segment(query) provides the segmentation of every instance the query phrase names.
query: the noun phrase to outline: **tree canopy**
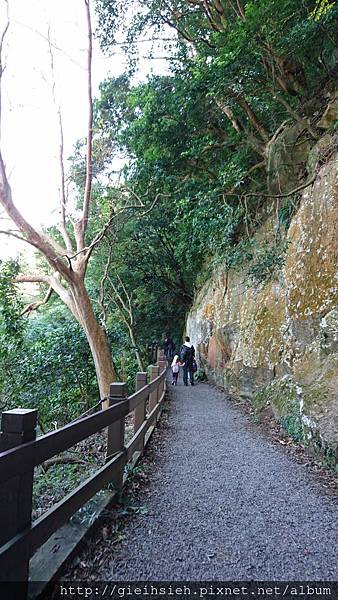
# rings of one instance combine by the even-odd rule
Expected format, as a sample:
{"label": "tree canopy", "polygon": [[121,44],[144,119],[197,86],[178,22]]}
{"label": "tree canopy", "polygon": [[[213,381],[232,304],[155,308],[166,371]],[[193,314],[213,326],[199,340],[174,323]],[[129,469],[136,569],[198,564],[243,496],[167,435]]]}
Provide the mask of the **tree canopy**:
{"label": "tree canopy", "polygon": [[[304,164],[290,188],[275,176],[271,161],[271,147],[285,127],[299,126],[296,143],[314,144],[321,134],[317,126],[318,115],[337,82],[338,3],[328,0],[260,0],[135,0],[127,4],[118,0],[96,0],[99,38],[103,49],[109,53],[118,39],[128,56],[130,67],[123,75],[102,81],[98,97],[93,102],[91,135],[76,144],[71,162],[71,179],[82,200],[82,217],[74,231],[64,212],[61,230],[51,229],[49,251],[57,255],[59,274],[76,296],[74,277],[80,268],[81,292],[91,304],[91,316],[97,332],[107,343],[109,357],[114,359],[112,371],[131,382],[137,369],[145,369],[149,361],[148,347],[169,332],[179,341],[194,294],[216,265],[224,270],[246,268],[248,285],[262,285],[282,265],[286,247],[285,233],[298,200],[298,193],[315,175],[310,165]],[[1,335],[13,338],[14,349],[4,347],[1,360],[7,364],[12,351],[17,352],[29,341],[31,349],[31,368],[44,377],[44,367],[40,361],[41,351],[50,358],[49,368],[59,373],[58,354],[65,356],[63,382],[79,406],[96,395],[92,358],[82,347],[83,333],[56,301],[28,324],[20,316],[19,299],[13,303],[13,314],[9,308],[9,289],[2,287]],[[167,72],[139,78],[138,48],[147,40],[150,61],[166,54]],[[275,238],[259,244],[254,234],[269,214],[275,219]],[[116,184],[116,156],[126,161]],[[17,265],[2,266],[19,278]],[[55,319],[57,327],[51,328],[50,319]],[[53,283],[60,287],[59,275]],[[23,369],[26,378],[33,376]]]}

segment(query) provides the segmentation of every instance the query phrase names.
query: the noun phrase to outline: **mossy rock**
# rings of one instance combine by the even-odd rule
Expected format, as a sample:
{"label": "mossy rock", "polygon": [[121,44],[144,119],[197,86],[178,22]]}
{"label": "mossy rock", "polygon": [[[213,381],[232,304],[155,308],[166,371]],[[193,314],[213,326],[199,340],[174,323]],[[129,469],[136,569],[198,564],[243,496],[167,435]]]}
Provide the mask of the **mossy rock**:
{"label": "mossy rock", "polygon": [[294,415],[290,414],[285,417],[282,417],[280,421],[282,427],[291,438],[298,442],[303,442],[306,438],[304,434],[304,427],[299,415]]}
{"label": "mossy rock", "polygon": [[257,415],[270,406],[274,415],[288,435],[298,442],[305,441],[306,435],[300,414],[299,401],[296,386],[288,376],[282,379],[276,380],[269,385],[255,393],[252,404]]}
{"label": "mossy rock", "polygon": [[297,124],[291,127],[287,127],[274,139],[269,144],[267,150],[268,185],[269,189],[272,193],[287,192],[293,189],[304,177],[309,154],[314,142],[303,125]]}
{"label": "mossy rock", "polygon": [[299,402],[297,394],[296,386],[292,381],[290,377],[286,377],[273,381],[272,383],[261,389],[254,395],[253,401],[253,405],[258,412],[270,405],[272,408],[276,418],[279,420],[290,415],[299,415]]}

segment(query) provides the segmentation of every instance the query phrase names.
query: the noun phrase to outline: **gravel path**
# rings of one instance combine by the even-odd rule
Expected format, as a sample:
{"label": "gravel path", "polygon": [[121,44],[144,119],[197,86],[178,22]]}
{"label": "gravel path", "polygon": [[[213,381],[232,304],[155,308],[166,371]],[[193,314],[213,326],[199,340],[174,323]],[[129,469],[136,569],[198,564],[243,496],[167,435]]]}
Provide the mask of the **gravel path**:
{"label": "gravel path", "polygon": [[195,580],[199,581],[254,580],[337,580],[338,542],[335,527],[338,521],[338,510],[333,501],[322,492],[319,484],[311,478],[303,467],[295,463],[280,449],[251,427],[246,417],[233,407],[221,392],[205,384],[199,384],[194,387],[184,387],[181,382],[176,388],[170,390],[173,400],[170,416],[170,430],[164,451],[158,459],[158,466],[151,479],[150,487],[143,500],[149,513],[135,517],[126,528],[124,540],[103,577],[113,581],[132,580]]}

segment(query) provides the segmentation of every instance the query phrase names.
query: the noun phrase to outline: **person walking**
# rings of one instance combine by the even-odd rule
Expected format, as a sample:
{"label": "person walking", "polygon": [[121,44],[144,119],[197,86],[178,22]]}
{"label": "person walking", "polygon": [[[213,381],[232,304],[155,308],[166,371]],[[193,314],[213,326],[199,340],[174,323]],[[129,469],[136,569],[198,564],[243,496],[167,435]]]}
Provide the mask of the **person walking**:
{"label": "person walking", "polygon": [[175,348],[175,345],[172,339],[167,335],[164,342],[163,348],[165,356],[168,366],[170,366],[172,360],[173,360]]}
{"label": "person walking", "polygon": [[185,341],[181,348],[180,353],[180,358],[183,365],[183,381],[185,386],[189,385],[188,384],[188,374],[190,381],[191,385],[194,385],[193,372],[193,364],[195,356],[195,347],[191,344],[189,336],[185,336]]}
{"label": "person walking", "polygon": [[172,371],[172,385],[177,385],[178,378],[179,374],[180,365],[179,356],[177,355],[175,355],[173,361],[171,365]]}

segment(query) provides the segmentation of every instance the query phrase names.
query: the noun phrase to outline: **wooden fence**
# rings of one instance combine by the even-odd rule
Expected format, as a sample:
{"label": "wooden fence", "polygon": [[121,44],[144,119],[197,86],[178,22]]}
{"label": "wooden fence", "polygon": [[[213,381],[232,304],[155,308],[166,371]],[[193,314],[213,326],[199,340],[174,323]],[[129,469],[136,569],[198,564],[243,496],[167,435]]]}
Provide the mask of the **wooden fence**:
{"label": "wooden fence", "polygon": [[[36,439],[37,410],[20,409],[10,410],[2,412],[0,449],[0,582],[27,582],[29,574],[29,561],[39,547],[81,507],[107,484],[112,482],[117,490],[122,489],[125,466],[132,461],[136,452],[142,454],[158,418],[166,387],[166,364],[164,360],[159,360],[157,365],[150,367],[150,383],[147,385],[147,373],[138,373],[136,379],[136,392],[128,398],[125,383],[113,383],[110,387],[109,406],[92,415],[86,416],[59,429]],[[79,442],[107,427],[107,463],[103,466],[39,518],[32,523],[32,501],[34,468],[56,455],[70,448]],[[134,436],[125,444],[125,417],[130,413],[134,414]]]}

